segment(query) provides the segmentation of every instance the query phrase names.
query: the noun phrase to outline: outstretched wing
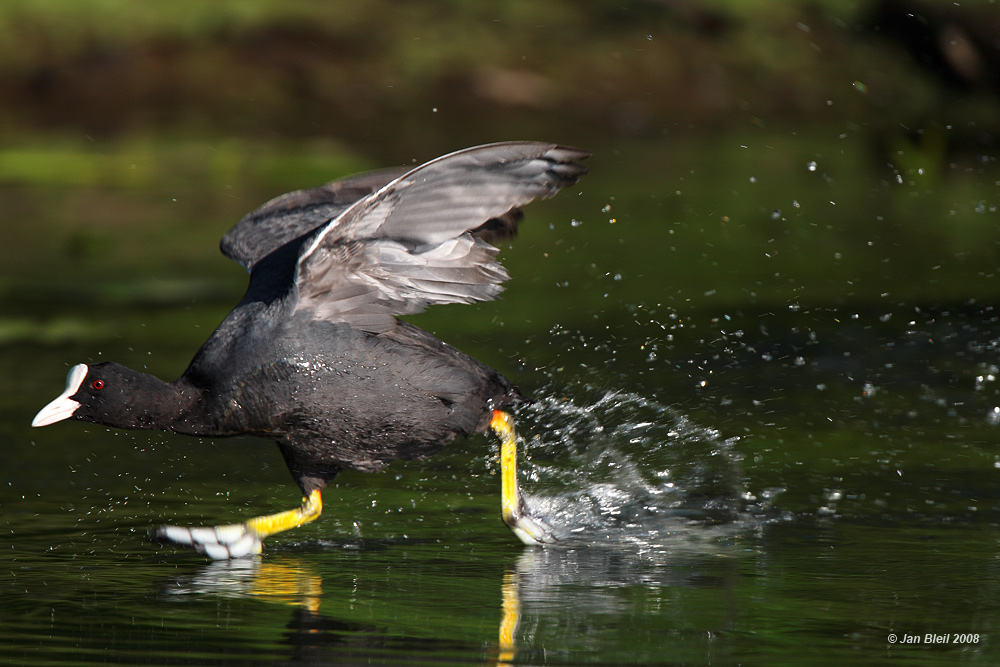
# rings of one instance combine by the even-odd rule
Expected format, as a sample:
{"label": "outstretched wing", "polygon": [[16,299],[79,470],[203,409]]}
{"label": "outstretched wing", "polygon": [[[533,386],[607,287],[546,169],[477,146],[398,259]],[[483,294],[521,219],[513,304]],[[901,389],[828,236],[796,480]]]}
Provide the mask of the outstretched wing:
{"label": "outstretched wing", "polygon": [[368,331],[383,331],[392,325],[394,316],[417,313],[434,304],[474,302],[495,298],[508,274],[496,260],[498,250],[485,240],[514,234],[520,207],[537,198],[551,197],[561,188],[576,182],[587,171],[578,161],[590,155],[584,151],[548,143],[512,142],[473,147],[433,160],[393,180],[373,194],[355,202],[303,244],[296,271],[297,310],[309,309],[316,318],[345,322]]}
{"label": "outstretched wing", "polygon": [[221,240],[220,247],[223,254],[244,266],[249,271],[259,261],[281,246],[312,231],[336,218],[357,201],[372,194],[406,172],[407,168],[397,168],[363,174],[332,182],[315,188],[291,192],[275,198],[243,217]]}

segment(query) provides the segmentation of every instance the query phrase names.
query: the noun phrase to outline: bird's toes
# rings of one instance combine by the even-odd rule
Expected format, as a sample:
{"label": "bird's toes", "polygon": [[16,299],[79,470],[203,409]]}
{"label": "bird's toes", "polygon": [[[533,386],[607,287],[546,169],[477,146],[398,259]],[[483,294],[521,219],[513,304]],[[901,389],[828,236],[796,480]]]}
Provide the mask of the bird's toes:
{"label": "bird's toes", "polygon": [[505,521],[511,530],[524,545],[538,545],[551,544],[559,541],[551,525],[543,519],[537,516],[532,516],[529,512],[523,511]]}
{"label": "bird's toes", "polygon": [[161,544],[170,544],[188,547],[215,560],[233,559],[260,553],[262,546],[261,537],[251,528],[243,523],[211,527],[156,526],[149,531],[149,537],[153,542]]}

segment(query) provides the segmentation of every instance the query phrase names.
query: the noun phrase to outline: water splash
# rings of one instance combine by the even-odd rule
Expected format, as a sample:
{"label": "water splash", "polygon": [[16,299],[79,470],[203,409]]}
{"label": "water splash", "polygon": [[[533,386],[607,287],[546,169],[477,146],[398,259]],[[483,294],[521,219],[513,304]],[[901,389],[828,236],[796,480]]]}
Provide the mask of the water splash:
{"label": "water splash", "polygon": [[561,540],[569,545],[610,545],[627,544],[643,547],[675,546],[678,541],[698,542],[727,538],[746,527],[747,518],[742,510],[744,495],[735,438],[724,438],[714,429],[700,426],[674,409],[652,399],[626,391],[583,385],[555,391],[551,388],[537,393],[538,399],[519,412],[519,423],[531,429],[526,435],[528,459],[522,466],[530,508],[553,524]]}

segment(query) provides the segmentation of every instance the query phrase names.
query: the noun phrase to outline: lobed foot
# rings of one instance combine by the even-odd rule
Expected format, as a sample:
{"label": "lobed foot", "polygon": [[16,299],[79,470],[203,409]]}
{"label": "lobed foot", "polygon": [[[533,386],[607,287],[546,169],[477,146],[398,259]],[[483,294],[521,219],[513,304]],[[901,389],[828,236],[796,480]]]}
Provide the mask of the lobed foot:
{"label": "lobed foot", "polygon": [[520,540],[524,545],[541,545],[554,543],[558,541],[551,526],[541,518],[530,514],[523,502],[518,512],[514,514],[503,513],[504,522]]}
{"label": "lobed foot", "polygon": [[215,560],[233,559],[261,553],[263,539],[271,535],[303,525],[316,519],[322,512],[321,492],[317,489],[312,491],[299,508],[266,516],[256,517],[244,523],[210,527],[158,526],[149,531],[151,541],[162,544],[171,544],[188,547]]}
{"label": "lobed foot", "polygon": [[205,527],[160,526],[150,529],[149,534],[151,541],[160,544],[170,544],[188,547],[215,560],[226,560],[261,553],[263,538],[246,524],[234,524],[225,526]]}

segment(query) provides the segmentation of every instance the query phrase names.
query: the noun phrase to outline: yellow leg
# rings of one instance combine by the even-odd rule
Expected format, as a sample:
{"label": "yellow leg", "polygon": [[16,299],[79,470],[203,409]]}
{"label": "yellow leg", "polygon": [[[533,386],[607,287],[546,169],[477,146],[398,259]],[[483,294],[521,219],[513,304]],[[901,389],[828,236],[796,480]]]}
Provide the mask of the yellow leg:
{"label": "yellow leg", "polygon": [[322,511],[321,491],[317,489],[312,491],[308,498],[304,498],[302,506],[298,508],[270,515],[252,518],[246,522],[247,527],[257,533],[261,539],[271,535],[307,524],[319,517]]}
{"label": "yellow leg", "polygon": [[517,439],[512,416],[508,413],[498,410],[494,410],[490,425],[501,440],[501,502],[502,518],[504,522],[524,544],[535,545],[556,541],[549,527],[543,522],[530,516],[527,505],[519,489],[516,464]]}
{"label": "yellow leg", "polygon": [[299,508],[270,515],[253,518],[243,523],[211,527],[201,527],[161,526],[153,529],[149,535],[153,541],[187,546],[216,560],[235,558],[261,553],[263,539],[271,535],[303,525],[316,519],[322,513],[322,500],[320,490],[314,489]]}
{"label": "yellow leg", "polygon": [[510,524],[514,521],[518,513],[521,498],[516,473],[516,459],[517,451],[516,434],[513,424],[513,420],[510,414],[497,410],[493,414],[490,426],[501,439],[501,450],[500,454],[501,468],[501,481],[502,517],[505,523]]}

